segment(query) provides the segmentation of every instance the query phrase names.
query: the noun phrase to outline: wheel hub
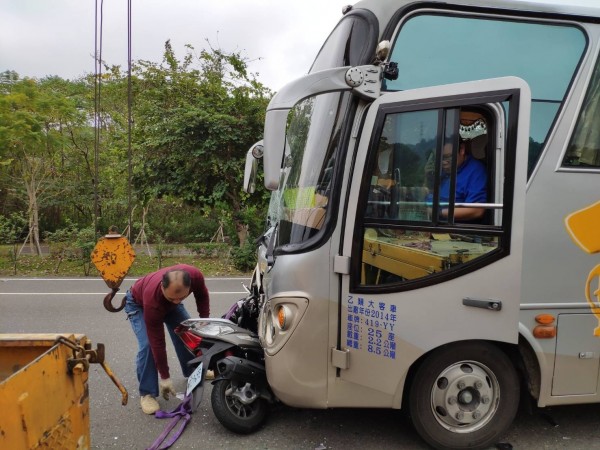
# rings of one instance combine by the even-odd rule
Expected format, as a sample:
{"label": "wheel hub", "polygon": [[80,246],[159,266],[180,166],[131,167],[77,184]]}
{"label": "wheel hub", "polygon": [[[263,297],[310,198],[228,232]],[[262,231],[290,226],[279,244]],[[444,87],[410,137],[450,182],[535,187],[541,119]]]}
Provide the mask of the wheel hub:
{"label": "wheel hub", "polygon": [[226,391],[226,395],[230,396],[236,399],[241,403],[245,405],[248,405],[254,402],[259,396],[250,383],[246,383],[244,386],[236,388],[231,387]]}
{"label": "wheel hub", "polygon": [[497,401],[499,397],[499,384],[493,373],[484,365],[471,361],[463,361],[448,367],[438,376],[435,384],[432,388],[431,403],[432,410],[438,422],[448,430],[456,432],[471,432],[484,426],[493,416],[497,408]]}

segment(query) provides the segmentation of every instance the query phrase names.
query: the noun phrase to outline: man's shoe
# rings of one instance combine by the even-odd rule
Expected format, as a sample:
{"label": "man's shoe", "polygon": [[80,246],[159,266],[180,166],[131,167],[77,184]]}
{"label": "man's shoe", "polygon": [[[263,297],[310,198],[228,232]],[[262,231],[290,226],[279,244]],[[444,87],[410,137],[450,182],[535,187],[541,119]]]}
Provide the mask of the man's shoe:
{"label": "man's shoe", "polygon": [[210,370],[207,370],[205,376],[204,380],[214,380],[215,376],[214,371]]}
{"label": "man's shoe", "polygon": [[141,397],[141,405],[142,411],[146,414],[153,414],[157,412],[160,408],[160,407],[156,399],[151,395],[145,395]]}

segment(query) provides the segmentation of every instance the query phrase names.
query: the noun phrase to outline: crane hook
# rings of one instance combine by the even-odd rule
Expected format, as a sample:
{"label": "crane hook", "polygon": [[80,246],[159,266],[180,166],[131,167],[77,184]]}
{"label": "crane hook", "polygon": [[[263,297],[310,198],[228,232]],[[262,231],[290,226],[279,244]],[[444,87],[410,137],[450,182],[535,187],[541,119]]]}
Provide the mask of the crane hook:
{"label": "crane hook", "polygon": [[104,297],[103,304],[106,310],[110,312],[119,312],[125,307],[126,299],[124,296],[123,298],[120,306],[116,308],[112,305],[112,301],[119,289],[118,287],[115,287]]}

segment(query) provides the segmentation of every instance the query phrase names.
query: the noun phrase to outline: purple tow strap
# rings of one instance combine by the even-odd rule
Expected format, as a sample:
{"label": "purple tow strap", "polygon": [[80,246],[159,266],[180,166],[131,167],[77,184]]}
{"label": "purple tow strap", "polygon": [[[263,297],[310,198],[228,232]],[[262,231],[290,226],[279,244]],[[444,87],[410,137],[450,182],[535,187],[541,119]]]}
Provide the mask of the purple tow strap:
{"label": "purple tow strap", "polygon": [[[169,412],[162,411],[160,410],[155,413],[155,418],[161,419],[166,418],[172,418],[173,420],[169,423],[165,429],[147,450],[162,450],[171,447],[183,432],[187,424],[190,421],[192,412],[191,403],[192,394],[185,396],[184,398],[178,407]],[[179,428],[170,435],[170,434],[179,422],[180,424]]]}

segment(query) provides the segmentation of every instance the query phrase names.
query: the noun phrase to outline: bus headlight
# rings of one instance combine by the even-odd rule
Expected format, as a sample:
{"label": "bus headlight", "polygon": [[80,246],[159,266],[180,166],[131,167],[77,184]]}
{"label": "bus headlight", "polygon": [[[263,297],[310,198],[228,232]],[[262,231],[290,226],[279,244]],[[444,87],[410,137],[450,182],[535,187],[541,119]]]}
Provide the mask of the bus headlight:
{"label": "bus headlight", "polygon": [[305,314],[309,304],[308,298],[304,297],[294,297],[283,296],[271,298],[266,304],[261,314],[260,338],[266,354],[271,356],[277,353],[285,344],[288,341]]}

